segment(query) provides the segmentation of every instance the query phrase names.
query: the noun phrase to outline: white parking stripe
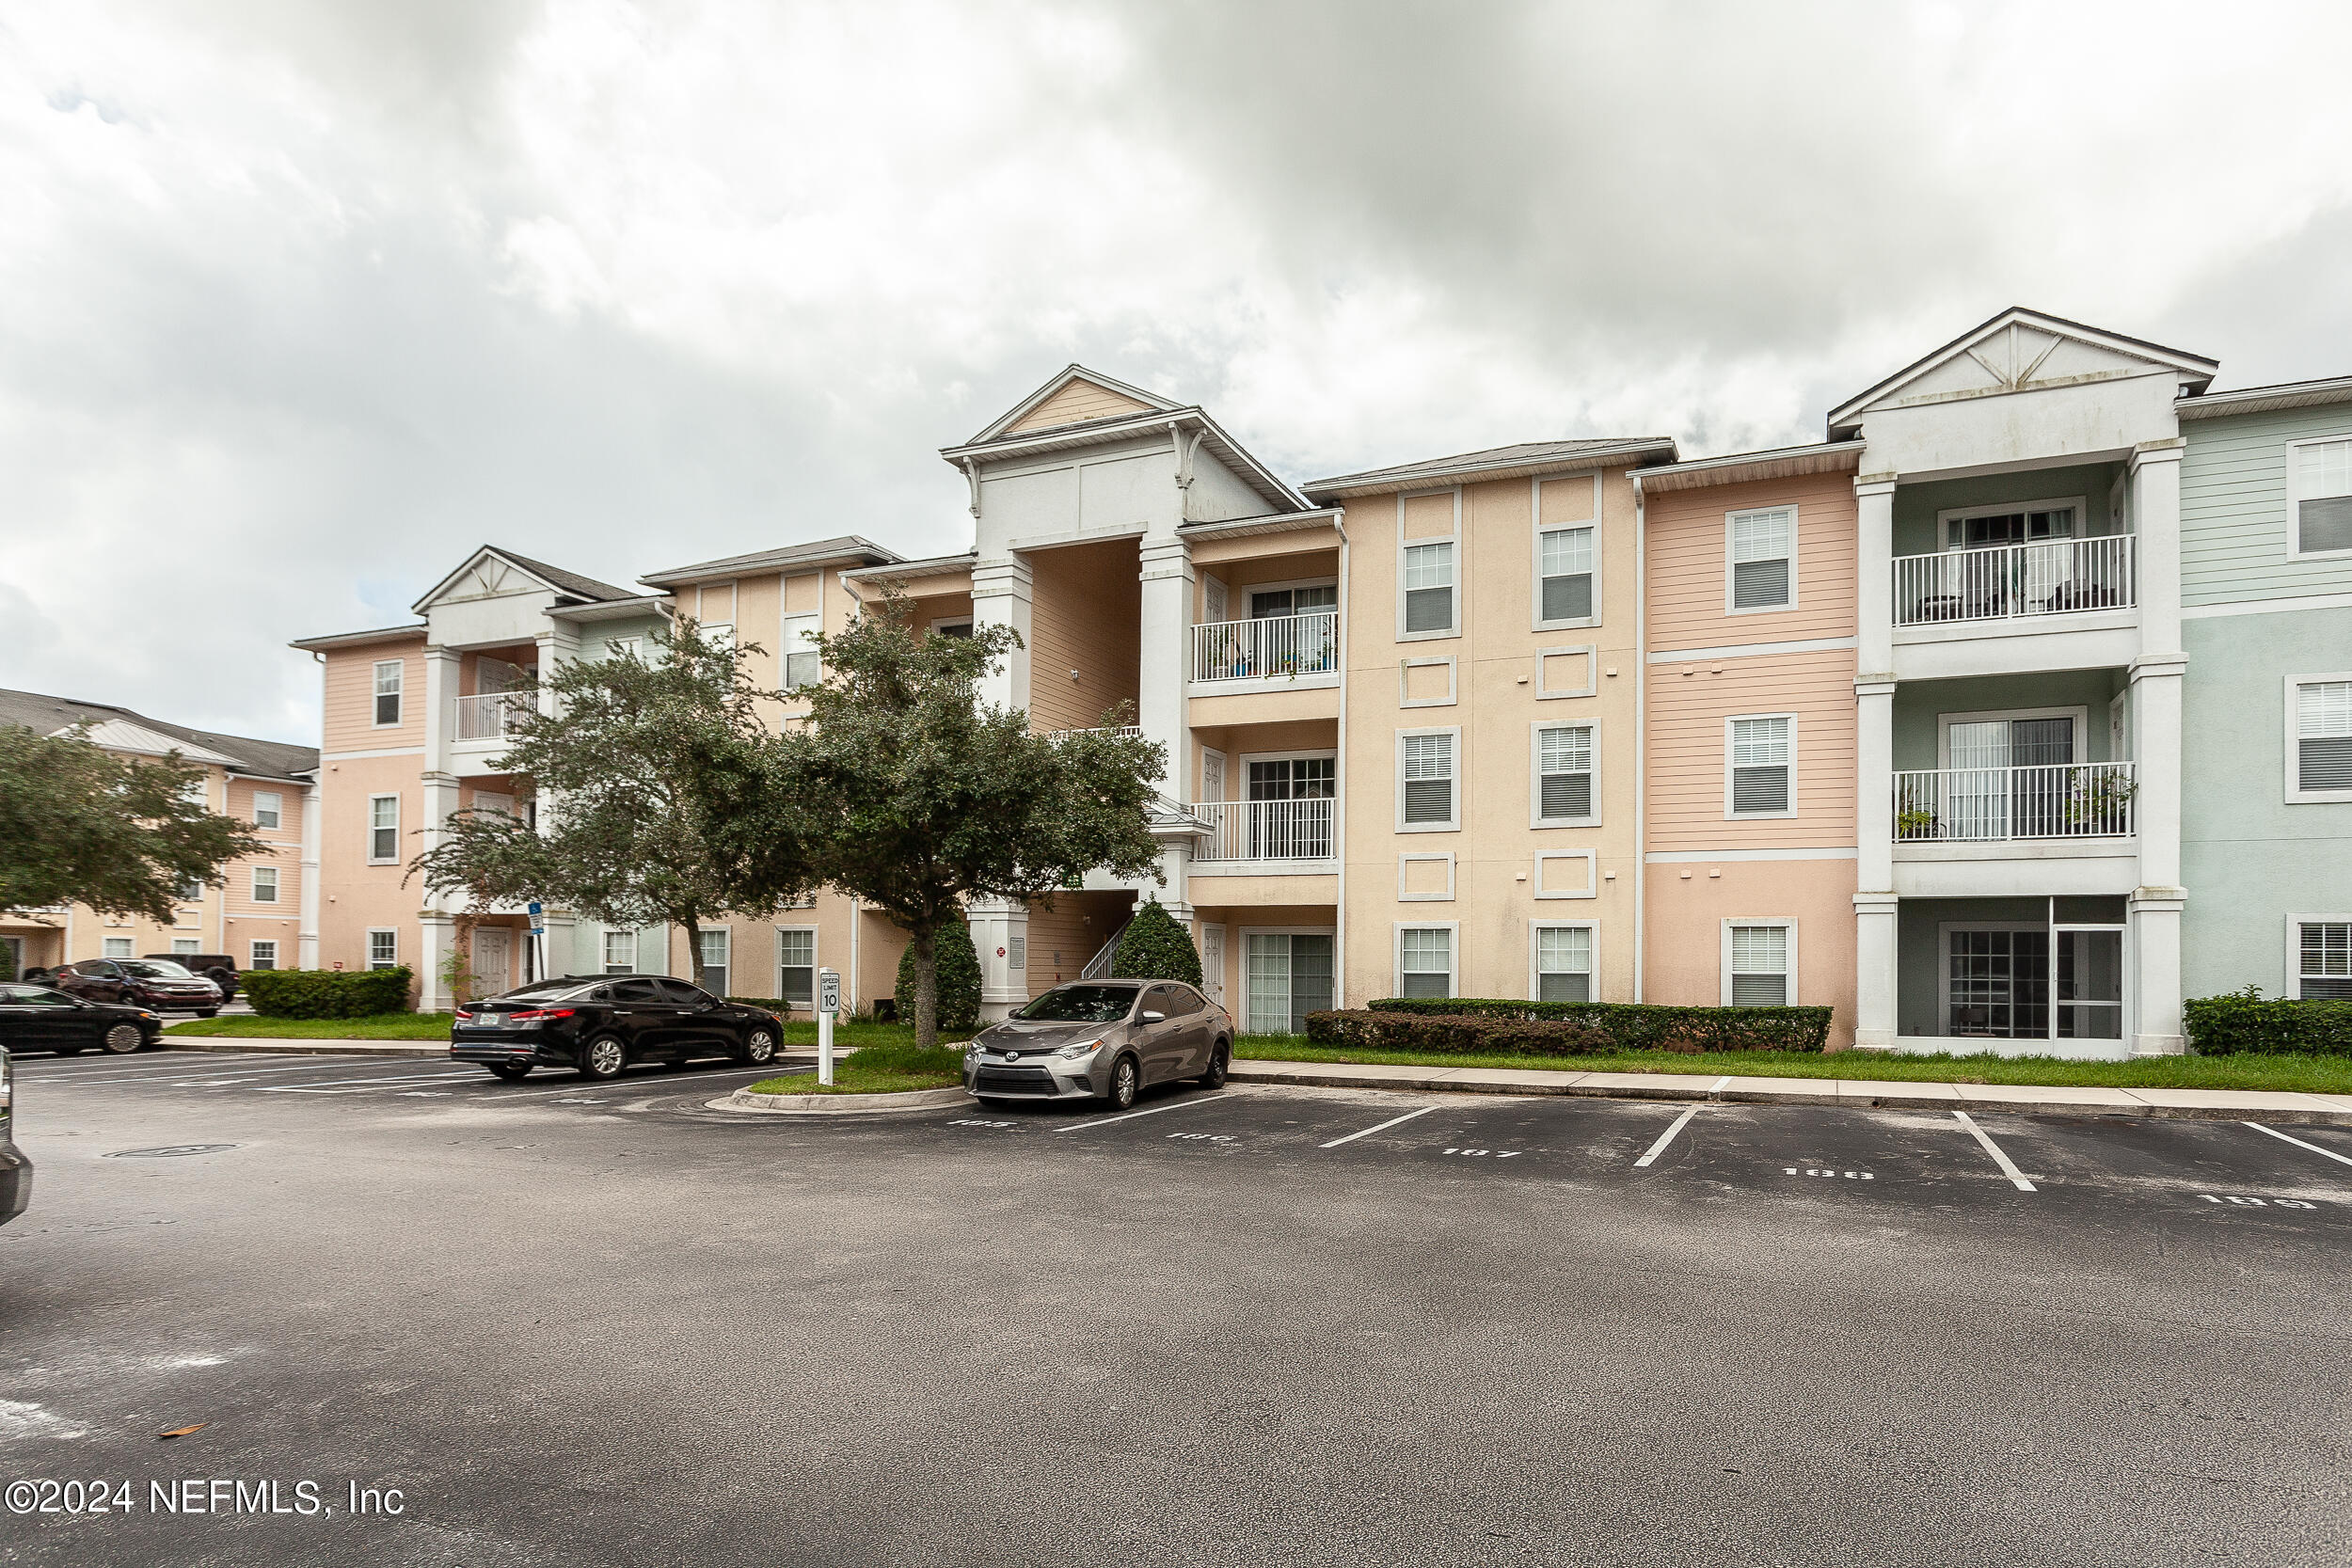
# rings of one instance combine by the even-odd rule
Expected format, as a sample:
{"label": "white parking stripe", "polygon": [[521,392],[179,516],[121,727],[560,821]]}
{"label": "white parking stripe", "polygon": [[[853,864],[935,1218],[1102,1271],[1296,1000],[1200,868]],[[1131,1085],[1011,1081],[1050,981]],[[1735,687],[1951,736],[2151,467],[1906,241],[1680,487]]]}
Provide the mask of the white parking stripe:
{"label": "white parking stripe", "polygon": [[[421,1074],[386,1075],[342,1080],[331,1080],[311,1084],[263,1085],[256,1086],[254,1092],[338,1093],[365,1092],[369,1089],[389,1085],[423,1083],[457,1078],[472,1078],[477,1075],[470,1071],[445,1071]],[[355,1089],[344,1085],[358,1085]]]}
{"label": "white parking stripe", "polygon": [[1230,1097],[1223,1093],[1179,1101],[1146,1109],[1053,1129],[1057,1133],[1083,1130],[1206,1102]]}
{"label": "white parking stripe", "polygon": [[1661,1135],[1634,1164],[1636,1168],[1648,1167],[1691,1120],[1699,1107],[1694,1105],[1685,1110]]}
{"label": "white parking stripe", "polygon": [[[66,1081],[135,1069],[151,1073],[186,1072],[199,1070],[204,1059],[186,1053],[172,1053],[161,1056],[150,1055],[140,1057],[109,1055],[85,1060],[18,1060],[18,1071],[24,1078],[40,1077],[55,1081]],[[264,1053],[215,1056],[212,1060],[227,1065],[249,1062]]]}
{"label": "white parking stripe", "polygon": [[2245,1125],[2302,1148],[2344,1164],[2352,1165],[2352,1158],[2284,1133],[2265,1125],[2247,1120]]}
{"label": "white parking stripe", "polygon": [[1952,1113],[1991,1156],[2009,1180],[2021,1191],[2035,1192],[2036,1188],[2014,1163],[1965,1112],[1955,1109]]}
{"label": "white parking stripe", "polygon": [[1335,1148],[1397,1125],[1437,1109],[1435,1105],[1421,1108],[1391,1119],[1330,1141],[1319,1146],[1326,1149]]}
{"label": "white parking stripe", "polygon": [[1719,1093],[1731,1082],[1732,1075],[1725,1074],[1720,1077],[1708,1091],[1710,1094]]}
{"label": "white parking stripe", "polygon": [[278,1065],[242,1071],[192,1069],[184,1069],[174,1074],[149,1074],[115,1077],[86,1076],[69,1081],[80,1085],[183,1085],[194,1084],[215,1084],[234,1080],[349,1067],[347,1062],[320,1062],[296,1065]]}

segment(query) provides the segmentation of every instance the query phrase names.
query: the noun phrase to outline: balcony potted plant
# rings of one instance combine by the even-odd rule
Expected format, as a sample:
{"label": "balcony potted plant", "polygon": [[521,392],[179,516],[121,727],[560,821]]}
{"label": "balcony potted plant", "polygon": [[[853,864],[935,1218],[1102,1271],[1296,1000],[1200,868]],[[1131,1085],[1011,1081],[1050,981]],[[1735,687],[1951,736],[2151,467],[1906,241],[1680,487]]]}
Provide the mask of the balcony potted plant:
{"label": "balcony potted plant", "polygon": [[2075,779],[2068,789],[2063,811],[2068,832],[2087,835],[2121,834],[2129,832],[2129,802],[2137,796],[2137,781],[2121,772],[2103,768],[2094,774]]}
{"label": "balcony potted plant", "polygon": [[1933,810],[1925,808],[1913,808],[1899,812],[1897,818],[1898,840],[1931,839],[1938,836],[1939,818]]}

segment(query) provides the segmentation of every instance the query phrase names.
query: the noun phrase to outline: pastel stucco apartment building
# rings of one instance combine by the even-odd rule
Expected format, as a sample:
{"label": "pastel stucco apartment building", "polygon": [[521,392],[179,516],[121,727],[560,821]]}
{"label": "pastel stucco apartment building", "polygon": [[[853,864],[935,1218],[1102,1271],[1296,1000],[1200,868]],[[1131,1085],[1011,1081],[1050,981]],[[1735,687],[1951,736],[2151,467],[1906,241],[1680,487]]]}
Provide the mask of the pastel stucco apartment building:
{"label": "pastel stucco apartment building", "polygon": [[315,962],[315,898],[318,832],[317,752],[309,747],[196,730],[115,705],[22,691],[0,689],[0,722],[51,736],[77,733],[111,753],[136,759],[159,759],[171,754],[200,769],[203,804],[244,824],[269,847],[227,866],[221,886],[197,882],[182,889],[169,924],[69,905],[43,910],[0,910],[0,948],[8,949],[16,972],[84,960],[167,955],[227,954],[243,969],[293,968]]}
{"label": "pastel stucco apartment building", "polygon": [[[1196,933],[1209,987],[1252,1032],[1296,1032],[1310,1010],[1392,994],[1830,1006],[1834,1044],[2094,1054],[2181,1050],[2181,998],[2250,984],[2321,996],[2352,980],[2352,381],[2212,395],[2213,360],[2024,309],[2006,311],[1846,402],[1813,446],[1685,460],[1664,436],[1537,441],[1295,483],[1248,451],[1205,410],[1073,365],[944,457],[964,483],[971,547],[918,561],[850,535],[650,573],[632,591],[485,546],[418,603],[418,625],[305,641],[326,668],[321,948],[338,961],[414,963],[429,1005],[462,926],[480,987],[521,978],[532,961],[519,911],[467,911],[423,899],[402,868],[457,805],[534,810],[532,784],[494,771],[511,692],[553,659],[600,657],[684,614],[764,647],[755,678],[787,691],[822,677],[803,629],[836,629],[882,592],[908,595],[927,635],[1009,625],[1024,642],[983,691],[1049,733],[1128,723],[1163,746],[1157,880],[1095,877],[1046,902],[971,909],[990,1015],[1101,967],[1138,896],[1154,896]],[[858,1005],[890,993],[903,935],[850,899],[832,895],[706,931],[707,955],[737,993],[806,999],[818,966],[838,968]],[[566,972],[689,968],[676,933],[609,931],[550,911],[547,964]]]}

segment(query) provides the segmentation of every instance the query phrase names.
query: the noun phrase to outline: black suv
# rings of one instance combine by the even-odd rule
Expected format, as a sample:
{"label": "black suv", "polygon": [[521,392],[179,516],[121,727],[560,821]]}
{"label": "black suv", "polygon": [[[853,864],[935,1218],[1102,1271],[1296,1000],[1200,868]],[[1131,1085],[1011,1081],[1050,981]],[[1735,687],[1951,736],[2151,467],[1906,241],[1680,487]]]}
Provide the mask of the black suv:
{"label": "black suv", "polygon": [[570,1066],[590,1079],[612,1079],[631,1062],[648,1060],[681,1062],[699,1056],[723,1056],[752,1066],[772,1061],[782,1039],[782,1022],[767,1010],[719,1000],[690,983],[665,975],[573,975],[538,982],[486,1000],[460,1005],[453,1017],[451,1052],[453,1060],[482,1063],[501,1079],[522,1080],[534,1066]]}

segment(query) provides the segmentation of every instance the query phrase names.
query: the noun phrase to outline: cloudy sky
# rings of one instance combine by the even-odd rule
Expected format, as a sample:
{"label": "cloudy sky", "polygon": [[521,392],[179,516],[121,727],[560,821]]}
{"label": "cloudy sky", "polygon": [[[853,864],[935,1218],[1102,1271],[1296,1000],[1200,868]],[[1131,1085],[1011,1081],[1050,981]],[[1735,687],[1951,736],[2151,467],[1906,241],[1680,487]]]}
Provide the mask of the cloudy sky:
{"label": "cloudy sky", "polygon": [[288,638],[403,622],[414,598],[485,540],[618,582],[678,562],[851,531],[916,555],[968,544],[961,481],[935,458],[1073,358],[1207,407],[1293,479],[1526,438],[1666,432],[1691,455],[1818,437],[1826,406],[2004,306],[2019,302],[2221,357],[2225,387],[2352,372],[2352,8],[2129,5],[1467,4],[637,3],[617,0],[16,0],[0,12],[0,681],[278,739],[314,740],[316,674]]}

